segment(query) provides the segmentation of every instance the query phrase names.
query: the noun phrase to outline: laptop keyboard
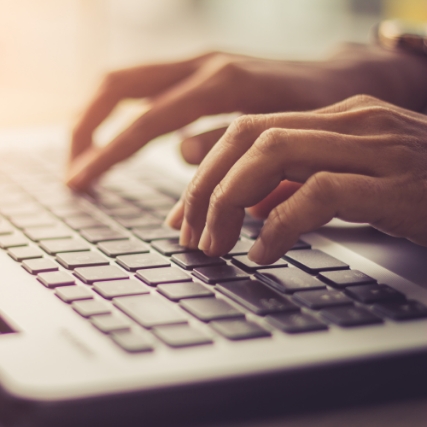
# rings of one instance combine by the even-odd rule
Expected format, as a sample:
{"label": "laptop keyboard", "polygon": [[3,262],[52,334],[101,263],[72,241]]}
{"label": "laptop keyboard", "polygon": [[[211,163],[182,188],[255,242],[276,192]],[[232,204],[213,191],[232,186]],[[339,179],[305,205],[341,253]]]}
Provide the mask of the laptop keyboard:
{"label": "laptop keyboard", "polygon": [[138,185],[120,181],[98,185],[91,195],[79,196],[66,189],[55,175],[36,159],[11,156],[0,165],[0,248],[34,277],[35,286],[45,286],[58,298],[126,352],[135,353],[154,351],[161,345],[175,348],[213,344],[218,340],[270,339],[272,333],[326,333],[332,327],[346,328],[380,324],[386,321],[406,321],[427,317],[427,307],[420,302],[406,299],[405,295],[386,284],[378,284],[377,280],[300,240],[283,258],[271,265],[258,265],[249,260],[247,253],[261,230],[262,222],[246,216],[239,240],[227,256],[220,258],[207,257],[202,252],[179,246],[179,232],[162,225],[168,211],[176,201],[176,196],[150,174],[138,177]]}

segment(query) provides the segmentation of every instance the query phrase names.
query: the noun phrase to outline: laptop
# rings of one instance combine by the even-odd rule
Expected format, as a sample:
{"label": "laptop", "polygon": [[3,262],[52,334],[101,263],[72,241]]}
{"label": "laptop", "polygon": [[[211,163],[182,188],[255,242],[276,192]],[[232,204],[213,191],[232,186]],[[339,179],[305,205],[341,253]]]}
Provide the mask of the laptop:
{"label": "laptop", "polygon": [[335,221],[317,231],[306,235],[274,265],[258,266],[249,261],[246,255],[263,223],[247,215],[237,244],[225,258],[208,258],[202,253],[178,246],[178,232],[163,226],[163,220],[191,176],[170,159],[170,151],[135,157],[111,169],[88,194],[74,194],[61,183],[65,150],[56,147],[21,149],[8,146],[0,153],[0,271],[0,424],[18,426],[61,426],[198,425],[225,419],[235,419],[348,404],[423,395],[427,390],[427,249],[382,234],[366,225],[352,225]]}

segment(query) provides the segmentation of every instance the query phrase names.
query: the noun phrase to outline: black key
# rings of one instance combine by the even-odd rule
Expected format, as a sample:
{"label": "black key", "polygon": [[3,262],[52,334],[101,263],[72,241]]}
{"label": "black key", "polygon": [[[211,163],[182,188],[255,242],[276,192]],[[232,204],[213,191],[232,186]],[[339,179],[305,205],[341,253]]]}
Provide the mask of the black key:
{"label": "black key", "polygon": [[323,272],[319,274],[319,278],[323,281],[333,286],[341,288],[348,286],[365,284],[377,282],[373,278],[357,270],[338,270],[336,271],[331,271]]}
{"label": "black key", "polygon": [[55,293],[59,298],[65,302],[70,303],[74,301],[92,299],[93,295],[90,290],[85,287],[81,286],[68,286],[66,287],[61,287],[56,289]]}
{"label": "black key", "polygon": [[139,216],[135,218],[116,218],[117,222],[118,222],[124,227],[129,229],[136,228],[157,228],[162,225],[162,220],[150,214],[143,214],[143,216]]}
{"label": "black key", "polygon": [[325,253],[319,250],[314,249],[312,250],[303,250],[288,251],[284,257],[284,258],[298,267],[312,274],[318,273],[322,271],[334,270],[349,269],[348,265]]}
{"label": "black key", "polygon": [[151,246],[158,251],[164,255],[169,256],[179,253],[193,252],[197,250],[192,249],[179,245],[179,239],[168,239],[166,240],[158,240],[153,242]]}
{"label": "black key", "polygon": [[29,273],[33,274],[37,274],[43,272],[53,271],[57,271],[59,269],[57,264],[53,261],[49,259],[43,258],[38,258],[40,259],[35,259],[27,260],[23,261],[22,265]]}
{"label": "black key", "polygon": [[214,293],[202,285],[198,283],[194,282],[185,282],[183,283],[162,284],[157,286],[158,292],[170,299],[174,301],[178,301],[182,299],[200,297],[209,297],[214,296]]}
{"label": "black key", "polygon": [[122,240],[126,240],[130,238],[122,232],[108,227],[103,228],[89,228],[85,229],[80,232],[81,236],[87,240],[92,243],[97,243],[105,241]]}
{"label": "black key", "polygon": [[149,252],[149,246],[144,243],[140,241],[134,240],[124,240],[122,241],[117,241],[103,242],[98,244],[98,247],[102,252],[111,257],[115,257],[120,255],[141,254]]}
{"label": "black key", "polygon": [[405,301],[405,295],[390,287],[386,285],[382,285],[372,284],[373,285],[368,285],[352,286],[345,290],[345,293],[352,298],[353,298],[362,303],[369,304],[391,301]]}
{"label": "black key", "polygon": [[328,327],[324,324],[312,316],[305,313],[293,313],[289,314],[276,314],[267,316],[267,318],[270,322],[272,324],[279,329],[287,333],[301,333],[328,329]]}
{"label": "black key", "polygon": [[15,226],[19,228],[36,227],[48,227],[53,226],[58,224],[58,220],[52,216],[46,213],[41,213],[37,215],[11,217],[11,221]]}
{"label": "black key", "polygon": [[382,315],[397,321],[405,320],[409,320],[427,317],[427,307],[423,304],[417,301],[409,300],[411,301],[404,301],[400,302],[396,301],[376,304],[374,306],[375,311]]}
{"label": "black key", "polygon": [[287,267],[288,263],[282,259],[280,259],[273,264],[265,265],[260,265],[250,260],[247,255],[242,255],[238,256],[233,256],[232,263],[236,265],[244,270],[252,273],[260,269]]}
{"label": "black key", "polygon": [[207,322],[214,320],[224,319],[229,318],[244,317],[243,313],[233,307],[224,300],[213,298],[196,298],[194,299],[189,299],[179,302],[180,306],[192,314],[200,320]]}
{"label": "black key", "polygon": [[252,224],[244,224],[241,230],[241,235],[247,238],[251,239],[255,239],[259,236],[261,229],[263,225],[262,223],[256,223]]}
{"label": "black key", "polygon": [[210,325],[218,332],[225,337],[231,340],[240,340],[271,336],[271,333],[267,331],[257,324],[252,322],[247,321],[243,319],[230,319],[228,320],[219,320],[211,322]]}
{"label": "black key", "polygon": [[249,279],[249,275],[242,270],[234,266],[225,264],[225,265],[214,266],[210,267],[203,267],[197,268],[193,270],[193,275],[198,278],[207,283],[213,284],[223,282]]}
{"label": "black key", "polygon": [[178,254],[174,254],[170,259],[183,268],[189,270],[199,267],[205,267],[209,266],[222,265],[226,263],[223,259],[216,257],[210,257],[206,255],[200,251],[195,252],[183,253]]}
{"label": "black key", "polygon": [[90,251],[87,252],[76,252],[64,253],[57,255],[56,259],[61,265],[68,269],[74,269],[79,267],[96,266],[108,265],[110,261],[98,253]]}
{"label": "black key", "polygon": [[72,237],[72,232],[68,229],[60,225],[56,227],[38,227],[24,228],[24,234],[32,240],[37,242],[40,241],[45,240],[64,239]]}
{"label": "black key", "polygon": [[179,269],[175,268],[168,267],[166,268],[159,268],[139,270],[135,276],[142,280],[146,283],[152,286],[155,286],[159,284],[166,283],[187,282],[191,282],[192,278],[186,273]]}
{"label": "black key", "polygon": [[140,281],[130,279],[132,280],[121,280],[107,281],[94,284],[93,289],[106,299],[111,299],[116,297],[147,294],[150,292],[148,288],[144,286]]}
{"label": "black key", "polygon": [[72,308],[82,316],[85,317],[89,317],[95,315],[107,314],[111,313],[110,307],[102,301],[92,299],[90,300],[76,301],[72,303]]}
{"label": "black key", "polygon": [[148,242],[161,239],[170,239],[179,238],[181,231],[166,227],[159,227],[157,228],[133,228],[132,230],[133,234],[142,240]]}
{"label": "black key", "polygon": [[153,347],[144,334],[139,332],[129,331],[123,331],[119,332],[114,332],[110,334],[111,339],[124,350],[130,353],[134,353],[152,351]]}
{"label": "black key", "polygon": [[65,239],[61,240],[44,241],[39,245],[44,251],[51,255],[57,255],[58,253],[73,252],[78,252],[89,251],[90,247],[83,241],[79,239]]}
{"label": "black key", "polygon": [[45,286],[49,288],[54,288],[58,286],[66,286],[75,285],[75,281],[73,277],[68,274],[68,273],[60,271],[56,271],[52,272],[44,272],[40,273],[37,277],[40,282]]}
{"label": "black key", "polygon": [[78,216],[66,218],[65,221],[69,226],[75,230],[80,230],[88,228],[99,228],[106,227],[106,224],[98,219],[95,218],[89,215],[86,215],[82,216]]}
{"label": "black key", "polygon": [[379,318],[370,312],[360,307],[348,306],[343,307],[337,307],[325,309],[321,310],[321,315],[326,319],[340,326],[345,327],[361,326],[362,325],[382,323],[382,319]]}
{"label": "black key", "polygon": [[22,261],[32,259],[41,258],[43,257],[43,253],[37,248],[31,247],[29,246],[26,246],[22,247],[10,248],[8,251],[8,255],[12,257],[15,261],[21,262]]}
{"label": "black key", "polygon": [[286,298],[280,295],[259,281],[253,280],[244,280],[246,281],[241,281],[217,285],[216,288],[224,294],[258,315],[263,315],[273,313],[299,311],[300,308]]}
{"label": "black key", "polygon": [[132,296],[116,298],[113,301],[116,306],[135,321],[144,327],[151,328],[156,326],[187,323],[187,320],[183,313],[179,312],[176,307],[165,301],[150,295],[144,295],[140,296]]}
{"label": "black key", "polygon": [[27,246],[29,242],[28,241],[22,234],[15,232],[15,233],[7,235],[0,236],[0,246],[2,249],[6,249],[14,247]]}
{"label": "black key", "polygon": [[309,249],[311,249],[311,245],[301,240],[298,240],[291,249],[292,250]]}
{"label": "black key", "polygon": [[294,294],[294,299],[298,302],[312,309],[319,309],[327,307],[339,306],[346,305],[351,305],[353,304],[352,300],[343,293],[337,290],[316,290],[310,291],[298,292]]}
{"label": "black key", "polygon": [[117,267],[112,265],[106,265],[108,266],[94,267],[84,267],[75,269],[74,274],[81,280],[85,283],[90,284],[99,281],[104,281],[125,279],[129,276]]}
{"label": "black key", "polygon": [[162,267],[166,267],[170,266],[169,260],[166,260],[161,256],[155,253],[147,253],[145,254],[125,255],[117,257],[117,263],[129,271],[136,271],[140,269],[153,268]]}
{"label": "black key", "polygon": [[302,271],[295,268],[276,268],[278,269],[262,270],[255,273],[255,277],[261,281],[271,286],[284,293],[291,293],[297,291],[306,290],[325,289],[326,287],[324,284],[314,277]]}
{"label": "black key", "polygon": [[231,249],[227,255],[227,257],[230,257],[240,255],[244,255],[248,253],[253,244],[253,241],[245,240],[240,240],[236,242],[235,246]]}
{"label": "black key", "polygon": [[206,335],[202,332],[188,325],[174,325],[168,326],[157,327],[153,329],[153,333],[161,340],[168,345],[175,348],[185,347],[197,345],[208,344],[213,342],[211,338]]}
{"label": "black key", "polygon": [[91,317],[90,321],[94,326],[102,332],[107,333],[115,332],[120,331],[125,331],[130,329],[131,324],[129,320],[123,317],[119,317],[113,314],[108,314],[104,315],[98,315]]}

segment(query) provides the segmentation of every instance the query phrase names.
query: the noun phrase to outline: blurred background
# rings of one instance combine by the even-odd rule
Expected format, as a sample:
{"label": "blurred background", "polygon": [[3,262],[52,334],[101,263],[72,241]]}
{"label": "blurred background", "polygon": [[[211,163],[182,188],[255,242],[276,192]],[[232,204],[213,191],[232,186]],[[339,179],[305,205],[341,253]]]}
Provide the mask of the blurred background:
{"label": "blurred background", "polygon": [[36,0],[0,0],[0,129],[26,126],[42,126],[72,123],[87,99],[91,96],[101,77],[106,71],[150,61],[165,61],[186,57],[212,49],[229,51],[274,58],[307,59],[321,58],[338,43],[346,41],[368,42],[372,26],[382,19],[398,17],[412,21],[427,21],[427,0],[421,0]]}

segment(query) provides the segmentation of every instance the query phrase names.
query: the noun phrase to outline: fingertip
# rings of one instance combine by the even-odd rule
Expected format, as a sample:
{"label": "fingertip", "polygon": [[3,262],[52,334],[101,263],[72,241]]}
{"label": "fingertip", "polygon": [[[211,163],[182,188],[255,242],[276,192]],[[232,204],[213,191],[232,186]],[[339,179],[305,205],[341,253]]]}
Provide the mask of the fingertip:
{"label": "fingertip", "polygon": [[179,229],[182,227],[184,211],[184,204],[182,200],[179,200],[172,208],[168,214],[165,220],[165,224],[170,227],[175,229]]}

